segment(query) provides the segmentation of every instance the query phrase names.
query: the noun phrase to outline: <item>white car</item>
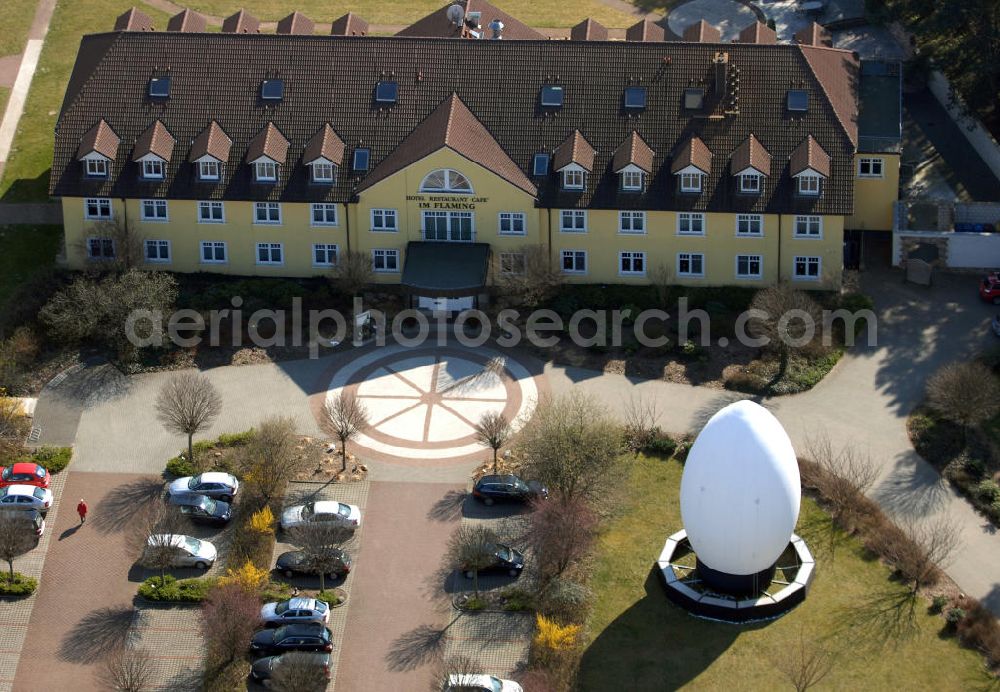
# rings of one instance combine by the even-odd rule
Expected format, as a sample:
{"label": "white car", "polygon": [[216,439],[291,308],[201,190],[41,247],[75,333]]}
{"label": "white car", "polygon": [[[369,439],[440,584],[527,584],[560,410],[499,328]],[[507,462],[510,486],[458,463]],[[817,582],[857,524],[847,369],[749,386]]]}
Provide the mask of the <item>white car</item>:
{"label": "white car", "polygon": [[191,477],[181,477],[171,482],[168,486],[168,494],[172,496],[183,494],[199,494],[230,503],[239,490],[239,481],[233,475],[223,472],[207,472]]}
{"label": "white car", "polygon": [[483,674],[451,674],[448,679],[448,683],[444,692],[523,692],[523,688],[518,683]]}
{"label": "white car", "polygon": [[171,567],[176,568],[194,567],[200,569],[206,569],[212,566],[217,557],[217,549],[212,543],[189,536],[178,534],[154,534],[147,539],[146,550],[169,549],[173,557]]}
{"label": "white car", "polygon": [[297,597],[281,602],[275,602],[265,603],[261,609],[261,620],[268,626],[276,626],[289,623],[308,623],[313,622],[326,624],[329,619],[329,608],[326,602],[312,598]]}
{"label": "white car", "polygon": [[360,509],[356,506],[334,501],[317,501],[302,505],[292,506],[283,510],[281,517],[281,528],[285,530],[315,522],[337,522],[349,527],[359,527],[361,519]]}
{"label": "white car", "polygon": [[12,485],[0,489],[0,508],[7,509],[36,510],[44,515],[52,506],[53,494],[49,489],[28,485]]}

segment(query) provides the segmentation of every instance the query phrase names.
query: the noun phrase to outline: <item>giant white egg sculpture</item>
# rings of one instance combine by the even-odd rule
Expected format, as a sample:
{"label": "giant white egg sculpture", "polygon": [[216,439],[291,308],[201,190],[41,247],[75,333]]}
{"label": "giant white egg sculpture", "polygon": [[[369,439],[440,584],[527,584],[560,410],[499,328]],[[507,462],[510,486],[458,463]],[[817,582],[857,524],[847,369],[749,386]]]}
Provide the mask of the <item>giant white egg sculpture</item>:
{"label": "giant white egg sculpture", "polygon": [[790,439],[778,420],[762,406],[750,401],[738,401],[718,411],[699,434],[688,455],[681,480],[680,505],[684,527],[691,545],[701,562],[711,569],[733,575],[751,575],[770,568],[789,544],[799,514],[801,494],[800,479],[796,457]]}

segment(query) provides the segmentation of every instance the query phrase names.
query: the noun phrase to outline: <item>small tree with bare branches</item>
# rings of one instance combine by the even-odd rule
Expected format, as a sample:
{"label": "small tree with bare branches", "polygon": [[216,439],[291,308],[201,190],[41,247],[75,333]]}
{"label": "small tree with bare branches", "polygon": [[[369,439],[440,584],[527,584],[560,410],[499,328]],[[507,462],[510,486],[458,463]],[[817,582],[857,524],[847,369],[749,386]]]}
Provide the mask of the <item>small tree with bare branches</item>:
{"label": "small tree with bare branches", "polygon": [[295,455],[296,434],[294,421],[290,417],[273,416],[266,419],[258,426],[248,447],[245,459],[246,472],[245,477],[247,484],[258,492],[266,502],[283,492],[286,485],[304,466],[304,462]]}
{"label": "small tree with bare branches", "polygon": [[647,398],[641,396],[631,396],[624,406],[624,429],[626,446],[635,454],[649,446],[660,432],[657,423],[659,416],[659,409],[655,398]]}
{"label": "small tree with bare branches", "polygon": [[878,477],[878,470],[869,455],[850,443],[844,445],[839,451],[835,450],[828,435],[821,433],[808,440],[808,454],[813,462],[819,466],[820,470],[816,478],[808,478],[809,482],[814,483],[822,496],[828,501],[830,514],[835,522],[847,531],[854,531],[862,517],[869,509],[864,495],[871,489]]}
{"label": "small tree with bare branches", "polygon": [[940,416],[961,426],[967,436],[969,431],[1000,412],[1000,383],[997,378],[986,365],[978,361],[948,364],[936,371],[929,380],[927,386],[927,404]]}
{"label": "small tree with bare branches", "polygon": [[477,599],[479,595],[479,571],[493,564],[495,557],[497,535],[492,529],[481,525],[462,525],[454,532],[449,540],[447,554],[449,564],[455,569],[471,576],[473,580],[473,588]]}
{"label": "small tree with bare branches", "polygon": [[596,537],[598,525],[597,516],[587,501],[579,497],[566,500],[538,501],[533,504],[533,511],[527,516],[527,529],[523,538],[530,547],[538,565],[541,590],[545,590],[549,582],[561,576],[571,566],[587,555]]}
{"label": "small tree with bare branches", "polygon": [[331,274],[331,281],[335,288],[351,298],[351,307],[349,311],[351,316],[350,331],[352,338],[358,336],[354,334],[356,330],[353,299],[359,295],[363,289],[374,281],[374,274],[371,256],[363,252],[352,250],[341,255]]}
{"label": "small tree with bare branches", "polygon": [[222,399],[218,391],[208,378],[200,373],[185,372],[173,376],[161,389],[156,402],[157,417],[169,431],[187,436],[189,460],[194,463],[193,444],[193,436],[208,427],[220,413],[222,408]]}
{"label": "small tree with bare branches", "polygon": [[328,400],[325,407],[327,418],[333,430],[341,445],[342,471],[346,471],[347,442],[355,438],[370,426],[367,408],[354,394],[342,390],[337,398],[331,401]]}
{"label": "small tree with bare branches", "polygon": [[907,527],[883,526],[872,540],[870,547],[895,567],[896,571],[909,583],[914,593],[923,587],[937,583],[943,570],[960,544],[961,531],[956,523],[946,516]]}
{"label": "small tree with bare branches", "polygon": [[[99,262],[94,262],[88,265],[88,269],[92,271],[107,270],[122,271],[141,267],[145,262],[145,236],[131,223],[117,215],[115,219],[98,222],[95,226],[93,234],[88,234],[100,239],[107,239],[111,241],[113,248],[113,257],[109,257]],[[76,244],[76,251],[86,257],[90,257],[90,237],[85,237]]]}
{"label": "small tree with bare branches", "polygon": [[502,412],[494,411],[488,411],[482,415],[474,430],[475,439],[479,444],[492,450],[493,454],[493,469],[495,473],[498,468],[498,452],[508,441],[512,433],[512,428],[510,422]]}
{"label": "small tree with bare branches", "polygon": [[202,627],[209,652],[209,660],[220,668],[243,656],[254,632],[260,624],[260,599],[256,592],[246,590],[238,583],[233,582],[219,585],[211,590],[203,607]]}
{"label": "small tree with bare branches", "polygon": [[0,396],[0,459],[10,460],[15,458],[22,452],[30,424],[24,413],[22,405],[20,401],[12,397]]}
{"label": "small tree with bare branches", "polygon": [[38,543],[34,533],[16,510],[2,510],[0,514],[0,558],[7,562],[11,581],[15,580],[15,574],[13,564],[14,559],[30,551]]}
{"label": "small tree with bare branches", "polygon": [[[764,349],[778,355],[780,360],[779,377],[786,372],[790,353],[816,343],[815,337],[822,328],[822,315],[818,304],[804,292],[794,289],[788,284],[781,284],[759,291],[751,302],[750,309],[758,312],[752,313],[748,325],[750,335],[768,340]],[[808,336],[811,328],[813,332],[813,337]]]}
{"label": "small tree with bare branches", "polygon": [[808,639],[801,629],[795,645],[789,649],[784,649],[780,655],[774,657],[774,666],[788,681],[797,692],[805,692],[821,683],[833,671],[834,661],[833,656],[816,642]]}
{"label": "small tree with bare branches", "polygon": [[157,498],[147,502],[140,508],[131,524],[132,535],[131,540],[138,564],[142,567],[159,572],[161,587],[165,584],[166,570],[172,566],[177,554],[177,548],[173,542],[174,536],[185,534],[189,528],[189,523],[176,507],[169,505]]}
{"label": "small tree with bare branches", "polygon": [[103,688],[120,692],[142,692],[152,688],[154,670],[153,661],[149,651],[142,649],[135,649],[123,644],[114,648],[105,655],[97,672],[97,677]]}
{"label": "small tree with bare branches", "polygon": [[270,679],[270,689],[280,692],[321,692],[327,689],[328,684],[327,673],[324,667],[314,654],[303,652],[289,652],[281,655],[280,662],[272,671]]}
{"label": "small tree with bare branches", "polygon": [[[535,307],[554,296],[562,284],[563,276],[559,269],[554,265],[544,246],[531,244],[523,246],[512,254],[514,265],[510,266],[499,265],[498,282],[503,289],[503,293],[529,308]],[[497,261],[502,263],[506,260],[502,258]]]}
{"label": "small tree with bare branches", "polygon": [[328,575],[334,575],[342,565],[342,550],[354,540],[355,532],[353,528],[333,522],[314,522],[298,526],[289,531],[290,540],[301,549],[305,557],[306,566],[319,576],[321,591],[325,590],[325,580]]}

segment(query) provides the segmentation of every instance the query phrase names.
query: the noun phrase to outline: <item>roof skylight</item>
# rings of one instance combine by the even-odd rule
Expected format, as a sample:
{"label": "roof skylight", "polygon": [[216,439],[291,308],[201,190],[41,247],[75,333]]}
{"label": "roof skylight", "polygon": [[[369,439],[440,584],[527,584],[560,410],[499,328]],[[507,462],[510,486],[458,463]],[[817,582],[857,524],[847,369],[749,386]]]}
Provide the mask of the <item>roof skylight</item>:
{"label": "roof skylight", "polygon": [[562,107],[564,100],[564,90],[562,86],[554,85],[546,85],[542,87],[540,98],[542,107],[547,107],[558,108]]}

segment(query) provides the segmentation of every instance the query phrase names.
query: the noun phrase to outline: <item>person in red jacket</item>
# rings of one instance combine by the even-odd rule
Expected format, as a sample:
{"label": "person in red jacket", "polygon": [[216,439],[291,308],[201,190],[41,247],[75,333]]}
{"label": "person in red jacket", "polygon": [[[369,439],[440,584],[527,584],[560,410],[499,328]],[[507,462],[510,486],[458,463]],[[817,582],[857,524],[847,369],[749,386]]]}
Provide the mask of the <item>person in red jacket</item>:
{"label": "person in red jacket", "polygon": [[79,515],[81,525],[85,523],[86,517],[88,510],[88,506],[85,501],[81,498],[77,507],[77,511]]}

